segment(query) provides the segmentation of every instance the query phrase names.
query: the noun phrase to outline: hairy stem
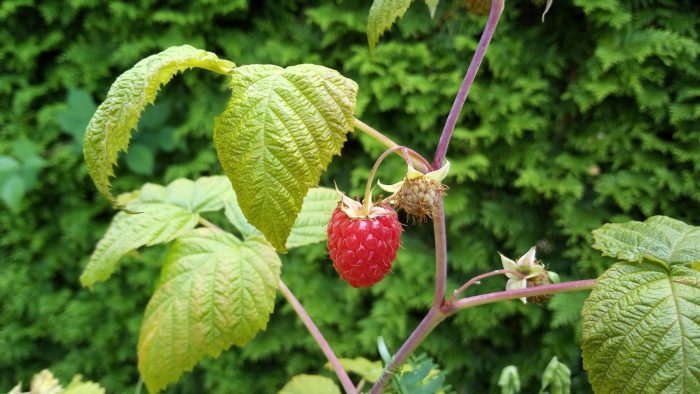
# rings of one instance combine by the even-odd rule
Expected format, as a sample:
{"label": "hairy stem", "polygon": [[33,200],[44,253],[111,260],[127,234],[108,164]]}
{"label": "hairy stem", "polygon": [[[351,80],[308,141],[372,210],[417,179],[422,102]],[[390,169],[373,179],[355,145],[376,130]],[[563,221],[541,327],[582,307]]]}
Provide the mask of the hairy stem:
{"label": "hairy stem", "polygon": [[279,284],[280,291],[290,304],[301,319],[319,346],[334,369],[337,376],[346,393],[353,394],[357,392],[354,385],[328,343],[303,307],[296,298],[287,286],[280,279]]}
{"label": "hairy stem", "polygon": [[497,270],[483,273],[474,277],[467,282],[458,289],[454,291],[446,303],[451,303],[457,296],[468,288],[472,285],[479,282],[481,280],[489,277],[507,274],[510,274],[523,279],[524,275],[516,271],[504,269]]}
{"label": "hairy stem", "polygon": [[443,129],[435,154],[432,168],[441,168],[447,151],[448,146],[458,118],[469,92],[481,63],[484,57],[497,25],[504,7],[504,0],[493,0],[489,16],[475,53],[458,92]]}
{"label": "hairy stem", "polygon": [[444,304],[446,292],[447,268],[447,244],[445,224],[445,218],[442,197],[437,200],[437,206],[433,215],[433,222],[435,243],[436,263],[436,268],[435,289],[433,301],[431,308],[439,308]]}
{"label": "hairy stem", "polygon": [[587,279],[540,286],[523,289],[504,291],[474,296],[460,299],[452,303],[446,304],[443,308],[443,313],[451,314],[457,311],[480,305],[506,300],[517,299],[523,297],[532,297],[542,295],[586,290],[591,289],[595,286],[596,279]]}
{"label": "hairy stem", "polygon": [[389,380],[400,368],[407,359],[415,350],[418,346],[427,336],[447,315],[438,308],[431,307],[429,311],[421,322],[416,328],[399,350],[393,357],[390,364],[388,364],[380,377],[371,389],[371,394],[378,394],[382,393],[384,387]]}
{"label": "hairy stem", "polygon": [[[380,132],[356,118],[354,118],[354,126],[358,129],[367,134],[388,148],[398,147],[399,145],[389,138]],[[431,171],[430,163],[418,153],[414,151],[409,152],[413,166],[418,170],[424,173]],[[402,153],[396,151],[397,155]]]}

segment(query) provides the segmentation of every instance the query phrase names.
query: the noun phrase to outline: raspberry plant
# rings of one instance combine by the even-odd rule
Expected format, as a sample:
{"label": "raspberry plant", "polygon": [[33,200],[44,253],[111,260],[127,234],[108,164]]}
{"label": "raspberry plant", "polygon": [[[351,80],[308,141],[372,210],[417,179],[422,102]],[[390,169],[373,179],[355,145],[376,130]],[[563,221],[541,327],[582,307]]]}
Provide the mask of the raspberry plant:
{"label": "raspberry plant", "polygon": [[[654,216],[643,222],[608,224],[593,232],[593,248],[619,260],[599,278],[562,282],[536,258],[535,247],[516,260],[501,255],[502,268],[476,276],[449,294],[446,284],[448,262],[443,201],[446,188],[442,183],[449,169],[446,154],[457,120],[503,11],[504,0],[492,0],[484,32],[444,126],[432,162],[410,148],[398,144],[353,116],[358,86],[340,73],[322,66],[306,64],[284,68],[270,65],[237,65],[214,54],[188,46],[173,47],[142,60],[118,78],[88,124],[85,135],[84,156],[97,190],[120,210],[96,248],[80,279],[89,288],[109,278],[124,255],[143,246],[172,243],[155,291],[145,311],[138,344],[139,370],[148,389],[158,393],[206,357],[215,357],[233,345],[243,346],[266,327],[278,291],[289,301],[323,351],[346,393],[361,391],[347,373],[362,375],[362,382],[373,382],[372,393],[382,392],[389,381],[396,391],[435,392],[442,386],[442,380],[428,377],[433,365],[424,358],[417,357],[413,368],[401,369],[422,342],[440,322],[465,309],[499,301],[545,302],[551,294],[593,289],[583,308],[583,359],[594,391],[606,393],[645,392],[700,392],[700,253],[700,228],[663,216]],[[281,264],[278,253],[328,239],[330,254],[341,276],[353,285],[368,286],[383,278],[392,263],[401,229],[395,223],[397,217],[391,204],[420,219],[433,221],[436,257],[434,299],[423,320],[394,355],[379,341],[384,365],[378,373],[368,359],[338,359],[306,311],[280,277]],[[203,68],[228,78],[231,97],[223,113],[214,122],[214,145],[225,175],[204,177],[195,180],[179,179],[165,186],[149,184],[134,192],[113,196],[110,181],[120,151],[125,151],[142,111],[155,100],[159,87],[189,68]],[[351,200],[330,188],[318,187],[320,177],[353,129],[362,131],[388,147],[372,168],[362,202]],[[381,35],[409,8],[411,0],[375,0],[369,12],[368,38],[371,51]],[[373,181],[383,159],[396,152],[409,166],[405,179],[385,187],[392,195],[373,204]],[[461,298],[462,291],[490,276],[507,276],[506,291]],[[324,387],[323,392],[339,392],[334,382],[320,376],[299,375],[281,390],[288,393],[309,386]],[[554,359],[543,375],[552,377],[542,384],[557,392],[566,392],[568,370]],[[222,210],[234,229],[230,233],[204,216]],[[502,387],[517,393],[517,371],[504,370]],[[385,220],[376,232],[367,232],[374,220]],[[439,1],[425,1],[432,13]],[[383,271],[376,268],[375,255],[379,256]]]}

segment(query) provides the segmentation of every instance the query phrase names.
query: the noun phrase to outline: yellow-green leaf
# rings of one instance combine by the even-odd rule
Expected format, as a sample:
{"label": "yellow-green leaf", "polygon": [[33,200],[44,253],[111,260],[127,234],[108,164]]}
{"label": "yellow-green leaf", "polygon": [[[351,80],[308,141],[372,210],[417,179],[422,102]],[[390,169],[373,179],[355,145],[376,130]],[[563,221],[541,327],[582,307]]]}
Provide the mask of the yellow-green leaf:
{"label": "yellow-green leaf", "polygon": [[[383,367],[381,361],[371,361],[365,358],[359,357],[354,359],[342,358],[338,360],[347,372],[356,374],[367,381],[373,383],[377,381],[383,372]],[[332,370],[333,368],[328,362],[325,367]]]}
{"label": "yellow-green leaf", "polygon": [[293,377],[277,394],[341,394],[340,390],[333,380],[323,376],[302,374]]}
{"label": "yellow-green leaf", "polygon": [[200,228],[180,237],[174,244],[163,269],[161,284],[152,297],[146,309],[138,344],[138,366],[145,383],[151,392],[157,392],[179,379],[183,372],[189,371],[205,357],[216,357],[232,345],[243,346],[265,327],[273,310],[281,263],[273,248],[261,237],[251,237],[243,242],[226,232]]}
{"label": "yellow-green leaf", "polygon": [[[369,48],[372,52],[376,44],[383,33],[391,28],[396,19],[404,15],[411,4],[412,0],[374,0],[369,12],[367,32]],[[431,14],[434,12],[431,7]]]}
{"label": "yellow-green leaf", "polygon": [[260,230],[278,251],[286,251],[285,244],[309,188],[317,185],[321,175],[335,154],[339,153],[348,133],[353,129],[353,118],[357,89],[357,85],[334,70],[315,65],[302,65],[285,68],[268,65],[254,65],[237,68],[233,71],[231,84],[232,96],[225,111],[215,122],[214,139],[219,159],[236,192],[238,203],[248,222]]}
{"label": "yellow-green leaf", "polygon": [[104,236],[97,245],[80,279],[83,286],[93,286],[96,282],[108,279],[116,268],[120,259],[128,252],[142,247],[169,242],[195,227],[199,219],[199,212],[217,211],[223,209],[224,201],[233,193],[229,180],[224,176],[213,176],[211,177],[202,177],[194,181],[186,179],[178,179],[165,186],[154,184],[145,184],[140,190],[120,196],[119,201],[131,211],[141,213],[133,214],[122,211],[117,213]]}
{"label": "yellow-green leaf", "polygon": [[160,86],[168,82],[176,73],[195,67],[227,75],[235,66],[232,62],[218,58],[215,54],[184,45],[170,48],[141,60],[131,69],[119,76],[110,89],[105,100],[98,108],[87,126],[83,151],[89,173],[99,192],[116,206],[116,201],[111,193],[110,177],[114,176],[113,166],[117,163],[118,153],[127,149],[131,135],[131,130],[136,127],[139,118],[146,106],[154,101]]}

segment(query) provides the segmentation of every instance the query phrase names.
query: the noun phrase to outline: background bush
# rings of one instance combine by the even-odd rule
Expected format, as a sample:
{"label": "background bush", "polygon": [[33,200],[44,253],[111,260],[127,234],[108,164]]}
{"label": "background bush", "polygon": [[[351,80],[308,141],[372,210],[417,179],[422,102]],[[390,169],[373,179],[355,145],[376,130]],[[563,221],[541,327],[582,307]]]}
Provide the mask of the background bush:
{"label": "background bush", "polygon": [[[307,62],[333,67],[360,84],[358,116],[398,140],[430,156],[486,19],[465,13],[460,2],[443,0],[433,21],[422,3],[417,1],[394,30],[383,38],[372,60],[366,48],[365,25],[370,2],[330,1],[162,1],[112,2],[93,0],[50,1],[6,0],[0,4],[0,186],[0,309],[0,393],[48,366],[63,380],[78,372],[100,382],[111,392],[130,392],[138,381],[135,349],[142,313],[155,282],[163,250],[155,248],[130,255],[116,276],[90,291],[79,287],[78,275],[114,212],[92,187],[80,154],[83,128],[117,76],[143,57],[172,45],[190,44],[216,53],[239,64],[272,63],[284,66]],[[509,2],[456,131],[448,154],[453,166],[447,203],[451,290],[476,273],[498,267],[497,251],[516,257],[537,243],[539,256],[566,280],[599,275],[609,263],[589,247],[590,231],[607,221],[634,220],[660,213],[700,225],[700,37],[700,3],[693,1],[624,0],[556,2],[543,25],[540,8],[525,0]],[[305,305],[340,356],[377,358],[376,337],[381,334],[394,351],[420,320],[431,300],[434,274],[431,225],[410,226],[393,274],[370,290],[354,291],[337,278],[321,244],[284,256],[283,278]],[[420,347],[449,371],[448,381],[459,392],[495,392],[498,372],[508,364],[518,365],[528,393],[533,390],[547,361],[554,355],[573,368],[574,392],[589,392],[577,345],[579,309],[585,293],[556,296],[545,308],[511,302],[474,308],[449,319]],[[175,79],[147,112],[114,184],[117,192],[130,190],[147,181],[162,183],[177,178],[221,173],[211,141],[213,117],[223,110],[227,95],[223,78],[195,70]],[[290,308],[281,299],[267,329],[243,349],[235,348],[203,364],[168,391],[172,393],[273,393],[294,374],[321,370],[325,359]],[[371,163],[383,148],[362,135],[354,134],[322,180],[359,194]],[[397,160],[389,162],[381,179],[397,180],[404,166]],[[471,292],[502,289],[503,281],[492,279]]]}

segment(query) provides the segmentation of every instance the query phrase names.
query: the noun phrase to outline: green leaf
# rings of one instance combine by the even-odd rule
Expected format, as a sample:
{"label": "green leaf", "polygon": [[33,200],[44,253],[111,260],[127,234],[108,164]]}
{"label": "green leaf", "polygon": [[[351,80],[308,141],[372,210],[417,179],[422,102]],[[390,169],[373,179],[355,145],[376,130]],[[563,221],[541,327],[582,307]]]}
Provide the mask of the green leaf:
{"label": "green leaf", "polygon": [[154,245],[169,242],[195,227],[199,219],[199,212],[222,210],[224,201],[232,191],[229,181],[225,176],[201,177],[195,181],[184,179],[175,180],[165,187],[154,184],[145,184],[139,191],[120,198],[120,200],[129,210],[142,213],[134,214],[120,211],[113,219],[106,233],[97,245],[80,279],[83,286],[93,286],[96,282],[108,279],[115,270],[120,259],[127,253],[140,247]]}
{"label": "green leaf", "polygon": [[432,19],[433,18],[434,18],[436,10],[440,0],[425,0],[425,2],[429,10]]}
{"label": "green leaf", "polygon": [[700,272],[683,266],[673,266],[669,269],[650,263],[639,264],[631,263],[616,263],[601,276],[583,308],[583,339],[582,343],[584,367],[589,372],[589,379],[596,393],[637,393],[641,392],[688,393],[700,393]]}
{"label": "green leaf", "polygon": [[[285,245],[287,249],[294,248],[314,243],[325,241],[327,238],[327,227],[333,212],[337,206],[339,201],[338,192],[333,189],[320,187],[310,189],[303,201],[301,210],[295,221]],[[227,199],[225,205],[225,211],[227,219],[239,230],[244,237],[254,234],[260,233],[257,229],[248,223],[239,206],[234,195]]]}
{"label": "green leaf", "polygon": [[318,375],[311,375],[302,374],[293,377],[277,394],[340,394],[341,392],[337,385],[330,379],[326,377]]}
{"label": "green leaf", "polygon": [[14,213],[18,213],[21,207],[21,203],[26,191],[26,184],[23,178],[19,174],[9,175],[0,186],[0,198],[9,209]]}
{"label": "green leaf", "polygon": [[[368,382],[373,383],[377,381],[383,372],[383,367],[381,361],[371,361],[365,358],[359,357],[354,359],[342,358],[339,359],[340,363],[347,372],[356,374]],[[324,366],[332,371],[333,368],[329,362]]]}
{"label": "green leaf", "polygon": [[516,366],[511,365],[504,368],[501,372],[498,382],[498,386],[501,387],[501,394],[515,394],[520,393],[521,389],[521,383],[519,377],[518,371]]}
{"label": "green leaf", "polygon": [[81,89],[69,89],[67,95],[65,110],[57,115],[57,122],[62,131],[72,136],[77,143],[82,146],[84,136],[84,132],[91,118],[91,114],[95,111],[97,107],[93,99],[88,91]]}
{"label": "green leaf", "polygon": [[125,158],[126,164],[127,166],[133,173],[143,175],[152,175],[155,162],[155,156],[152,150],[146,146],[141,144],[134,144]]}
{"label": "green leaf", "polygon": [[237,68],[232,73],[232,96],[225,111],[215,122],[214,139],[219,159],[235,190],[238,202],[249,223],[259,229],[276,249],[282,252],[286,251],[285,244],[309,188],[317,185],[320,177],[334,155],[339,153],[348,133],[353,127],[353,114],[357,90],[356,84],[333,70],[318,65],[300,65],[284,69],[268,65],[254,65]]}
{"label": "green leaf", "polygon": [[111,193],[109,177],[114,176],[113,166],[116,164],[118,153],[127,149],[131,135],[131,131],[137,124],[140,115],[148,104],[153,102],[161,85],[165,84],[177,73],[193,67],[201,68],[223,74],[229,74],[235,65],[231,62],[219,59],[215,54],[186,46],[172,47],[142,60],[131,69],[122,74],[111,87],[105,100],[98,108],[87,126],[83,151],[89,173],[99,192],[112,203],[117,204]]}
{"label": "green leaf", "polygon": [[569,394],[571,390],[571,373],[569,368],[564,364],[558,361],[557,357],[553,357],[543,373],[541,382],[543,383],[540,392],[542,394]]}
{"label": "green leaf", "polygon": [[98,384],[90,381],[83,382],[81,375],[76,375],[61,394],[105,394],[106,390]]}
{"label": "green leaf", "polygon": [[592,247],[602,251],[604,255],[611,256],[625,261],[640,262],[644,259],[670,264],[689,263],[700,261],[700,227],[688,225],[680,221],[664,216],[652,216],[644,222],[635,221],[617,224],[607,224],[598,229],[593,231],[594,243]]}
{"label": "green leaf", "polygon": [[138,366],[145,383],[150,392],[157,392],[179,379],[183,372],[189,371],[205,357],[216,357],[232,345],[243,346],[265,327],[273,310],[281,263],[273,248],[261,237],[241,241],[230,234],[205,228],[200,228],[180,237],[173,246],[164,266],[161,281],[162,285],[156,290],[146,309],[138,344]]}
{"label": "green leaf", "polygon": [[13,158],[9,156],[0,156],[0,183],[12,174],[16,173],[20,168],[19,162]]}
{"label": "green leaf", "polygon": [[383,33],[391,28],[396,19],[404,15],[411,4],[412,0],[374,0],[369,12],[367,29],[368,41],[370,51],[373,51],[376,44]]}

